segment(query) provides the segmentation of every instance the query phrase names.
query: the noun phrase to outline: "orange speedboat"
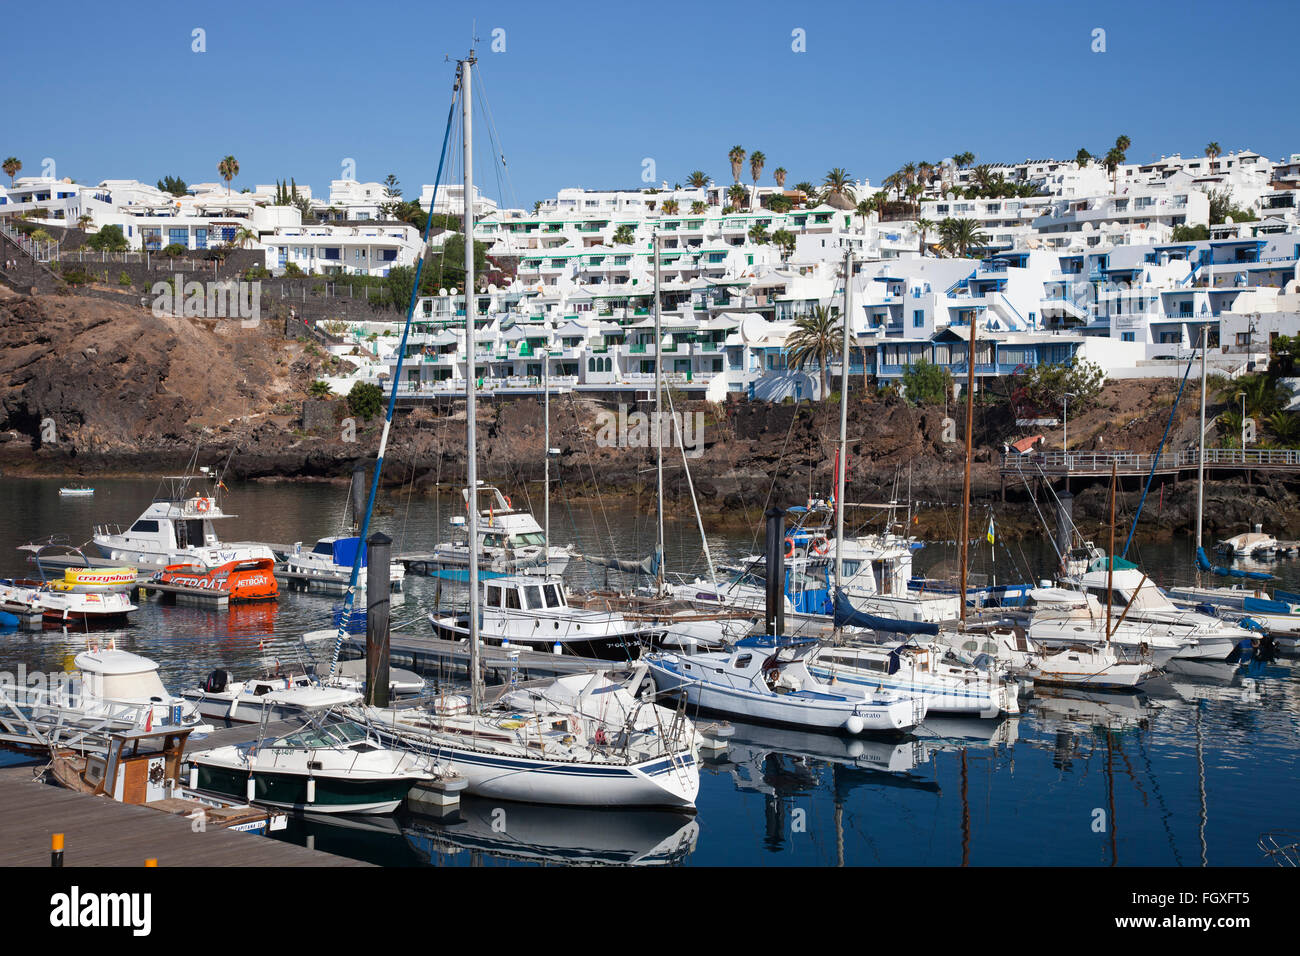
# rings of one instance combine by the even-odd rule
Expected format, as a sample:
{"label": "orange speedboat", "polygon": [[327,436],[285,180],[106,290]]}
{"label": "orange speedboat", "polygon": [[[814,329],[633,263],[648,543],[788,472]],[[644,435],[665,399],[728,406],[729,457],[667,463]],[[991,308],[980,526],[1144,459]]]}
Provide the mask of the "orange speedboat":
{"label": "orange speedboat", "polygon": [[258,601],[278,598],[278,587],[274,574],[274,560],[262,558],[230,562],[211,569],[206,569],[196,565],[182,564],[169,565],[154,575],[154,580],[158,583],[209,591],[225,592],[231,601]]}

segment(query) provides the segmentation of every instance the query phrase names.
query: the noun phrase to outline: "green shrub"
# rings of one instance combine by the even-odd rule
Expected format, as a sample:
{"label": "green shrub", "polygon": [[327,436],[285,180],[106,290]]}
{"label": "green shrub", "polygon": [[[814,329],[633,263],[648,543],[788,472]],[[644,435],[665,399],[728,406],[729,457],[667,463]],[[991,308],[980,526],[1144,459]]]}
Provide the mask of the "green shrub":
{"label": "green shrub", "polygon": [[357,382],[353,386],[347,397],[348,406],[351,412],[356,415],[368,420],[375,417],[381,413],[383,408],[383,391],[377,384],[363,382]]}

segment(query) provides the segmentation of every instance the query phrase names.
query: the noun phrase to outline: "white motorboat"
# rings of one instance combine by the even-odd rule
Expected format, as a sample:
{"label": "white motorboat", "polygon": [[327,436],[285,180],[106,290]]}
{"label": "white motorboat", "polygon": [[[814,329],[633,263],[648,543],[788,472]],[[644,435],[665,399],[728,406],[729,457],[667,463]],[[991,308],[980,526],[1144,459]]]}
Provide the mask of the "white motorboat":
{"label": "white motorboat", "polygon": [[740,717],[813,729],[836,730],[854,734],[865,732],[907,732],[921,723],[927,712],[926,698],[842,682],[833,685],[820,680],[809,671],[806,658],[820,646],[815,640],[785,637],[755,636],[739,640],[731,652],[712,652],[686,657],[660,652],[644,656],[660,692],[680,691],[689,702],[703,709]]}
{"label": "white motorboat", "polygon": [[170,693],[161,681],[157,662],[133,653],[116,649],[112,641],[103,646],[93,645],[73,658],[79,677],[72,689],[73,694],[79,694],[87,713],[117,711],[124,706],[147,708],[144,719],[148,725],[169,725],[198,729],[209,729],[194,703]]}
{"label": "white motorboat", "polygon": [[[333,591],[345,591],[349,585],[354,562],[359,551],[362,557],[356,585],[359,594],[366,593],[368,573],[366,549],[357,535],[347,536],[332,536],[319,539],[310,551],[304,551],[301,542],[296,543],[292,552],[287,555],[284,562],[284,571],[304,577],[294,582],[310,588],[314,586]],[[390,590],[401,592],[406,572],[403,563],[392,561],[388,568]]]}
{"label": "white motorboat", "polygon": [[113,625],[123,622],[129,614],[137,610],[126,591],[62,589],[51,583],[26,579],[0,581],[0,603],[25,607],[28,613],[40,613],[47,624],[78,622],[98,626]]}
{"label": "white motorboat", "polygon": [[807,667],[812,674],[833,686],[846,683],[868,688],[881,688],[909,695],[922,695],[927,699],[929,714],[965,714],[990,718],[1019,712],[1018,685],[995,673],[944,660],[944,648],[940,645],[894,642],[880,645],[821,647],[809,657]]}
{"label": "white motorboat", "polygon": [[1148,678],[1154,669],[1149,660],[1133,660],[1122,657],[1113,646],[1102,643],[1085,643],[1046,646],[1028,637],[1022,629],[996,626],[982,632],[953,633],[948,636],[959,643],[963,651],[986,655],[1015,674],[1043,684],[1111,689],[1126,689],[1136,687]]}
{"label": "white motorboat", "polygon": [[[475,504],[478,510],[477,538],[482,567],[493,571],[561,575],[573,557],[571,548],[548,547],[543,529],[528,510],[514,508],[511,499],[494,486],[479,482]],[[441,568],[468,568],[469,545],[467,540],[440,543],[435,550],[435,561]],[[470,490],[462,489],[466,510],[470,508]],[[458,517],[451,519],[454,527],[464,526],[464,519]]]}
{"label": "white motorboat", "polygon": [[[635,660],[658,629],[627,621],[620,612],[582,609],[570,606],[564,582],[560,578],[520,575],[494,578],[482,582],[479,631],[483,643],[496,646],[513,646],[550,653],[561,653],[590,658],[621,661]],[[445,640],[466,640],[469,633],[467,612],[435,612],[428,615],[435,635]]]}
{"label": "white motorboat", "polygon": [[1239,534],[1220,541],[1215,545],[1219,551],[1237,558],[1246,558],[1254,556],[1272,557],[1278,547],[1278,541],[1274,536],[1263,532],[1261,524],[1255,524],[1252,531]]}
{"label": "white motorboat", "polygon": [[127,528],[103,524],[95,527],[92,540],[102,557],[127,564],[159,570],[176,565],[192,565],[209,571],[234,562],[262,559],[274,561],[275,555],[267,545],[253,542],[225,543],[218,536],[214,523],[237,517],[224,511],[219,498],[222,483],[210,487],[211,476],[204,467],[199,474],[168,477],[162,480],[160,492],[151,505]]}
{"label": "white motorboat", "polygon": [[82,485],[76,486],[64,486],[59,489],[59,493],[60,497],[90,497],[94,495],[94,488]]}
{"label": "white motorboat", "polygon": [[1197,606],[1207,605],[1215,609],[1224,617],[1236,622],[1248,618],[1259,625],[1273,637],[1280,648],[1294,651],[1300,641],[1300,596],[1277,589],[1271,594],[1262,588],[1185,586],[1170,588],[1168,594],[1171,599]]}
{"label": "white motorboat", "polygon": [[384,746],[373,732],[358,723],[317,718],[306,722],[301,729],[271,740],[216,748],[191,755],[188,762],[197,770],[195,784],[200,790],[232,797],[244,797],[257,804],[316,813],[386,814],[396,811],[416,783],[433,780],[447,773],[433,759]]}
{"label": "white motorboat", "polygon": [[323,712],[337,706],[359,703],[362,695],[354,688],[323,686],[318,680],[302,671],[281,674],[269,673],[259,677],[242,680],[231,680],[227,671],[218,668],[210,673],[202,686],[183,691],[181,696],[193,704],[204,717],[235,723],[252,723],[264,720],[278,720]]}

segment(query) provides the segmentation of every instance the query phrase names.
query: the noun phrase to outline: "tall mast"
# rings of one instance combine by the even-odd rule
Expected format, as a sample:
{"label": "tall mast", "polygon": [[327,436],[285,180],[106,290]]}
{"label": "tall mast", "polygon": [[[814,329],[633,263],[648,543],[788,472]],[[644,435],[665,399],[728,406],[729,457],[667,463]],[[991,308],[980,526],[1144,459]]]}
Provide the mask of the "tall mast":
{"label": "tall mast", "polygon": [[1200,406],[1200,435],[1198,445],[1198,471],[1197,494],[1196,535],[1195,541],[1198,553],[1197,570],[1197,584],[1200,584],[1201,574],[1199,560],[1199,551],[1202,546],[1204,486],[1204,440],[1206,428],[1206,388],[1207,384],[1206,363],[1206,354],[1208,326],[1203,326],[1201,336],[1201,383]]}
{"label": "tall mast", "polygon": [[544,556],[546,560],[545,570],[549,572],[549,458],[550,454],[549,431],[549,346],[543,350],[542,374],[544,397],[544,457],[545,461],[544,476]]}
{"label": "tall mast", "polygon": [[840,426],[838,468],[836,494],[836,539],[835,584],[837,592],[841,588],[843,567],[845,488],[847,441],[847,416],[849,385],[850,325],[852,306],[851,286],[853,269],[853,255],[850,247],[845,254],[845,277],[842,354],[842,376],[840,406]]}
{"label": "tall mast", "polygon": [[972,314],[968,347],[968,371],[963,496],[962,531],[960,550],[960,583],[961,601],[959,610],[961,628],[965,627],[968,567],[970,501],[971,495],[971,467],[973,434],[973,401],[975,382],[975,350],[977,334],[977,318]]}
{"label": "tall mast", "polygon": [[476,449],[475,358],[474,351],[476,300],[474,293],[473,188],[472,119],[471,77],[476,58],[472,48],[466,59],[459,61],[459,74],[461,86],[463,130],[463,187],[464,215],[466,347],[467,481],[469,492],[468,525],[468,578],[469,592],[468,623],[470,663],[470,702],[472,714],[480,710],[479,661],[478,524]]}
{"label": "tall mast", "polygon": [[1108,564],[1107,585],[1106,620],[1106,643],[1109,644],[1111,637],[1111,624],[1113,597],[1114,544],[1115,532],[1115,506],[1117,473],[1116,468],[1116,462],[1112,460],[1111,492],[1110,509],[1110,545],[1107,558]]}
{"label": "tall mast", "polygon": [[662,346],[660,278],[660,242],[657,228],[653,233],[654,257],[654,305],[655,327],[655,380],[656,394],[654,435],[657,449],[657,543],[658,554],[656,595],[662,595],[664,590],[664,532],[663,499],[664,492],[663,475],[662,381],[662,365],[661,358]]}

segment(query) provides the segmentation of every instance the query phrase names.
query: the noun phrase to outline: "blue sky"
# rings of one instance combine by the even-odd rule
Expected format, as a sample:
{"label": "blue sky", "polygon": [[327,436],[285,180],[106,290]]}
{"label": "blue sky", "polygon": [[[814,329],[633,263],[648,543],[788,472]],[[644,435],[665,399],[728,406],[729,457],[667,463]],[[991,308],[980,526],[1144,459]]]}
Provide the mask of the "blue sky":
{"label": "blue sky", "polygon": [[[10,6],[0,19],[6,34],[0,156],[17,155],[30,175],[52,157],[58,174],[83,182],[178,175],[188,182],[215,181],[217,160],[233,153],[242,165],[235,189],[294,176],[324,197],[344,158],[355,158],[357,178],[371,182],[395,172],[409,198],[434,177],[454,68],[443,57],[464,53],[477,19],[481,78],[510,169],[504,202],[526,206],[564,186],[631,187],[641,184],[642,161],[653,158],[658,179],[678,183],[697,167],[721,181],[730,175],[725,154],[735,143],[767,154],[765,181],[778,165],[790,170],[789,182],[821,180],[832,165],[877,182],[907,161],[935,161],[967,149],[989,162],[1104,152],[1121,132],[1131,137],[1130,161],[1197,152],[1214,139],[1226,150],[1249,147],[1275,159],[1300,151],[1296,74],[1288,45],[1300,32],[1300,4],[1289,2],[973,2],[958,0],[897,3],[495,3],[491,4],[231,2],[219,5],[70,3]],[[476,179],[495,196],[497,178],[481,117],[476,121]],[[191,51],[194,28],[205,29],[207,52]],[[1091,52],[1097,28],[1105,30],[1105,53]],[[792,51],[794,30],[805,30],[806,51]],[[505,52],[490,49],[497,28],[504,30]]]}

